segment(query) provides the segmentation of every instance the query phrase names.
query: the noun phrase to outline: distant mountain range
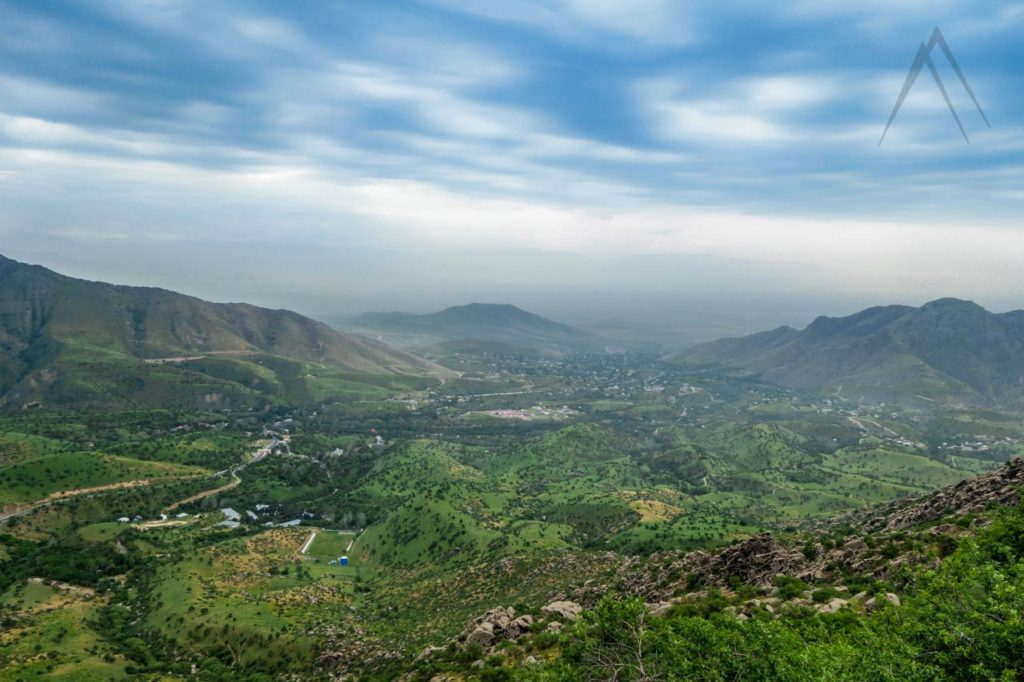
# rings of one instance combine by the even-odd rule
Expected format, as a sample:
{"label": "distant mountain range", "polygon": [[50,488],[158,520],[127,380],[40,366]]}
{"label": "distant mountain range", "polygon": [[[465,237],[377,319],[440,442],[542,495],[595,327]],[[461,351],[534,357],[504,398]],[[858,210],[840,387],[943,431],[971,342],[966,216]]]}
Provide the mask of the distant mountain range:
{"label": "distant mountain range", "polygon": [[934,301],[918,308],[898,305],[871,308],[850,316],[838,318],[820,317],[800,332],[787,326],[741,338],[724,339],[696,346],[670,356],[669,360],[695,368],[713,368],[794,388],[825,392],[853,400],[888,401],[923,405],[932,402],[979,404],[1019,403],[1024,399],[1024,311],[994,314],[972,302],[948,298]]}
{"label": "distant mountain range", "polygon": [[594,333],[552,321],[509,304],[473,304],[451,307],[435,313],[420,315],[401,312],[363,314],[349,321],[351,328],[364,333],[378,335],[387,341],[406,348],[444,352],[463,350],[482,350],[557,355],[571,352],[603,350],[607,342]]}
{"label": "distant mountain range", "polygon": [[[160,289],[123,286],[73,279],[39,266],[23,264],[0,256],[0,404],[60,398],[59,402],[74,402],[76,398],[118,403],[119,396],[138,395],[140,386],[153,382],[161,366],[214,357],[228,358],[259,354],[308,363],[318,363],[341,371],[372,375],[445,375],[447,370],[404,351],[356,335],[339,332],[319,322],[287,310],[270,310],[246,304],[219,304]],[[251,385],[250,378],[233,377]]]}

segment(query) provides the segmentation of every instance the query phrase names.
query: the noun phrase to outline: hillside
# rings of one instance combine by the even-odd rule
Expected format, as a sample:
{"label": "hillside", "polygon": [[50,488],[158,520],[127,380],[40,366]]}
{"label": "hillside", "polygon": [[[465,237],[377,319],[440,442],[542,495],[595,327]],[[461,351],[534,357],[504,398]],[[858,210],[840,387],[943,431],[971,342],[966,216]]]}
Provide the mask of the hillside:
{"label": "hillside", "polygon": [[355,318],[350,322],[353,329],[381,336],[391,342],[413,349],[428,349],[453,351],[467,349],[553,355],[582,351],[601,351],[606,344],[600,337],[590,332],[552,321],[509,304],[489,304],[473,303],[423,315],[399,312],[387,313],[366,313]]}
{"label": "hillside", "polygon": [[829,393],[845,399],[916,403],[1018,404],[1024,397],[1024,310],[994,315],[973,302],[942,298],[917,308],[897,305],[873,308],[842,318],[819,317],[801,332],[786,327],[737,339],[725,339],[695,346],[672,356],[668,360],[693,368],[715,368],[793,388]]}
{"label": "hillside", "polygon": [[460,635],[425,649],[408,670],[406,679],[545,680],[771,679],[776,680],[991,680],[1020,678],[1021,609],[1024,605],[1024,508],[1019,506],[1024,464],[1019,458],[986,476],[835,523],[778,538],[766,532],[718,551],[675,552],[623,559],[611,580],[591,580],[567,592],[550,594],[547,606],[497,606],[470,621]]}
{"label": "hillside", "polygon": [[[443,375],[446,370],[408,353],[356,335],[337,332],[319,322],[287,310],[270,310],[246,304],[217,304],[162,289],[120,286],[65,277],[40,266],[26,265],[0,256],[0,404],[58,400],[63,403],[103,393],[116,401],[120,389],[109,384],[115,377],[107,375],[107,385],[87,385],[96,377],[98,365],[119,365],[120,382],[128,386],[151,380],[164,384],[169,366],[221,356],[241,359],[260,353],[301,363],[314,363],[345,372],[374,375]],[[216,381],[208,387],[211,393],[220,393]]]}
{"label": "hillside", "polygon": [[[136,679],[139,674],[188,675],[195,664],[203,680],[317,679],[343,675],[365,680],[498,679],[607,679],[577,666],[579,646],[571,605],[543,606],[570,600],[584,609],[583,626],[624,604],[664,633],[677,626],[754,640],[760,626],[794,640],[793,624],[814,629],[878,624],[868,602],[878,591],[912,602],[904,573],[930,569],[976,529],[988,506],[1010,502],[1024,470],[1016,463],[996,475],[974,479],[1024,451],[1024,421],[992,410],[940,410],[930,416],[897,408],[833,405],[799,392],[718,375],[703,375],[644,356],[582,354],[562,359],[490,355],[478,370],[439,385],[392,376],[348,399],[337,397],[343,383],[325,383],[330,400],[272,405],[265,410],[13,410],[0,413],[0,500],[9,519],[0,519],[0,622],[17,635],[0,642],[0,668],[27,679],[50,666],[82,679]],[[230,355],[154,366],[171,374],[228,378],[245,368],[267,372],[260,381],[321,381],[318,367],[264,354],[258,362]],[[824,643],[812,679],[895,679],[822,670],[826,657],[845,655]],[[777,679],[748,668],[703,679]],[[662,668],[660,679],[702,679],[693,669]],[[415,660],[431,644],[446,649]],[[932,490],[972,478],[933,497]],[[945,527],[934,537],[922,522]],[[731,659],[715,654],[711,670]],[[708,619],[676,620],[695,611]],[[685,666],[709,659],[688,654]],[[927,670],[914,679],[942,679]],[[81,633],[56,642],[59,631]]]}

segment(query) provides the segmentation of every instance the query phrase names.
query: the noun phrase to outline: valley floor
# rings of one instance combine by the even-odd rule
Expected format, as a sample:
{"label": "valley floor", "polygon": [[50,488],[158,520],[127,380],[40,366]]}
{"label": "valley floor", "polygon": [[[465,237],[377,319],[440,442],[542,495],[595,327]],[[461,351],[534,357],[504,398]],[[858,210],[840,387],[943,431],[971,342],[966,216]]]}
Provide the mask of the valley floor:
{"label": "valley floor", "polygon": [[[344,384],[344,391],[262,410],[88,412],[25,411],[0,415],[0,500],[11,506],[0,523],[0,616],[9,634],[0,639],[1,678],[190,677],[194,666],[201,679],[323,678],[343,671],[370,679],[391,679],[406,672],[419,652],[463,631],[470,619],[501,604],[526,614],[567,596],[591,605],[598,586],[614,584],[623,564],[652,556],[731,546],[768,530],[795,537],[834,516],[857,517],[872,508],[972,478],[1024,451],[1024,424],[1018,414],[936,407],[926,412],[819,397],[711,374],[693,374],[646,356],[579,356],[556,360],[476,353],[447,359],[462,377],[423,385],[372,379]],[[667,586],[685,582],[693,568],[666,574]],[[188,371],[183,363],[165,363],[166,371]]]}

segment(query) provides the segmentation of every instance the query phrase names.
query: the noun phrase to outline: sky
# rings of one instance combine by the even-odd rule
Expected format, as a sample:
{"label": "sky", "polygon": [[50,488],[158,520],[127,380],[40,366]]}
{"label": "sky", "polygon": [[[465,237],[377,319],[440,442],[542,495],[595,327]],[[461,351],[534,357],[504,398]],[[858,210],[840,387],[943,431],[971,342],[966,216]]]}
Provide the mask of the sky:
{"label": "sky", "polygon": [[[608,301],[603,292],[733,298],[750,302],[782,297],[829,298],[836,309],[866,302],[918,302],[945,295],[975,299],[997,310],[1024,306],[1024,157],[1024,2],[827,0],[701,2],[662,0],[396,0],[390,1],[0,0],[0,254],[92,278],[173,288],[218,300],[245,300],[324,313],[377,307],[422,309],[482,298],[548,303],[574,293]],[[933,58],[970,141],[965,141],[927,69],[921,73],[881,146],[878,141],[916,52],[939,25],[989,121],[987,127],[941,52]]]}

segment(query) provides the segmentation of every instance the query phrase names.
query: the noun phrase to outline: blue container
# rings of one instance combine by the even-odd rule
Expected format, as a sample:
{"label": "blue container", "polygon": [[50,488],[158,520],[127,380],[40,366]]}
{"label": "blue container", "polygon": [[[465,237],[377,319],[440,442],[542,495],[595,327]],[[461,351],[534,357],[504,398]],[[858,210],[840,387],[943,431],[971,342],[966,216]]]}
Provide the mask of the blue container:
{"label": "blue container", "polygon": [[349,560],[347,556],[341,556],[338,561],[341,566],[346,566],[349,564]]}

